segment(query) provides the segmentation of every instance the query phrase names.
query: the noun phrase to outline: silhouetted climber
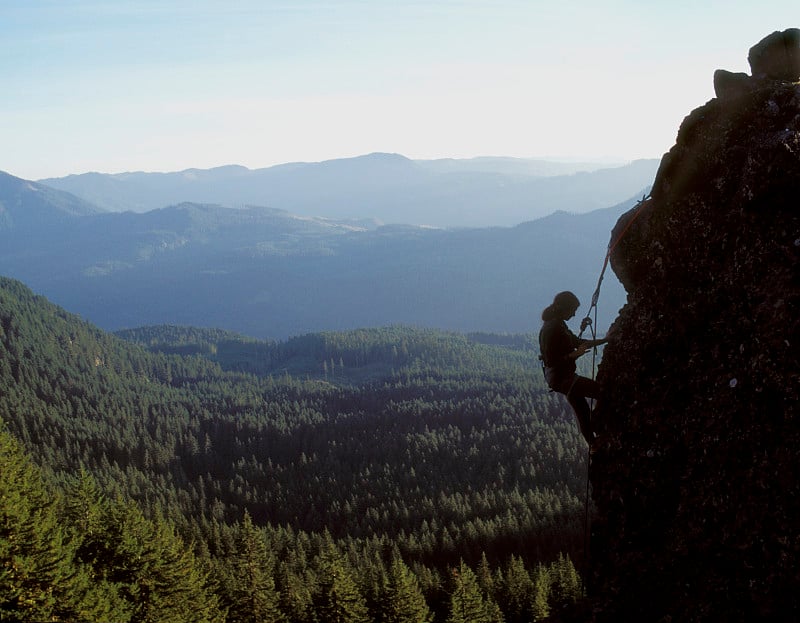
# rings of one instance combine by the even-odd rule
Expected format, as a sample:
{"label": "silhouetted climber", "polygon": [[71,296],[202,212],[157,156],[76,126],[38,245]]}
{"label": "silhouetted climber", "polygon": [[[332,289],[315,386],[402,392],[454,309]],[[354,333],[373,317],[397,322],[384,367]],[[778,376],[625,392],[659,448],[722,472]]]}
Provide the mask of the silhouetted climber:
{"label": "silhouetted climber", "polygon": [[576,414],[581,432],[589,444],[592,445],[591,411],[587,398],[598,399],[599,386],[596,381],[576,374],[576,360],[594,346],[606,343],[608,339],[592,340],[582,340],[567,328],[566,322],[574,316],[580,304],[579,300],[571,291],[557,293],[552,304],[545,308],[542,313],[543,325],[539,334],[540,353],[543,362],[546,381],[551,389],[565,395]]}

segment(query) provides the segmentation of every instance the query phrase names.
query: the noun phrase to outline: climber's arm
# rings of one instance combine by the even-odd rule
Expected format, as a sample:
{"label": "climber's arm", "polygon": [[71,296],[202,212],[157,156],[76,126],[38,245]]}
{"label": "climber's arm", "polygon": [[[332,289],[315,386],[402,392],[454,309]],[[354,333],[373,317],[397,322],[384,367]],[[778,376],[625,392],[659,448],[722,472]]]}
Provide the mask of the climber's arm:
{"label": "climber's arm", "polygon": [[607,343],[609,338],[605,337],[607,338],[592,340],[582,340],[582,344],[589,348]]}
{"label": "climber's arm", "polygon": [[576,360],[590,349],[595,346],[601,345],[607,343],[608,339],[604,338],[605,339],[589,340],[582,340],[573,351],[566,356],[566,358]]}

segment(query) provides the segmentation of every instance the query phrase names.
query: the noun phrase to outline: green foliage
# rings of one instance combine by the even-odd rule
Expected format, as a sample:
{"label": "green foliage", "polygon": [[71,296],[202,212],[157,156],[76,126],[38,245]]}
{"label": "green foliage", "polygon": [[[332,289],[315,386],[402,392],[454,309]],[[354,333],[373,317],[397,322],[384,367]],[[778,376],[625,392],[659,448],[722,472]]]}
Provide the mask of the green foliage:
{"label": "green foliage", "polygon": [[75,570],[70,561],[71,549],[59,524],[52,501],[35,468],[7,432],[0,430],[0,552],[0,616],[27,621],[46,620],[53,616],[57,608],[57,595],[63,594],[72,581]]}
{"label": "green foliage", "polygon": [[362,592],[356,584],[354,571],[329,540],[317,561],[318,582],[314,600],[315,622],[320,623],[370,623],[367,606]]}
{"label": "green foliage", "polygon": [[[498,619],[498,608],[491,598],[484,595],[481,590],[474,572],[462,561],[457,569],[452,570],[453,588],[450,600],[450,612],[446,623],[496,623]],[[498,621],[502,621],[501,615]]]}
{"label": "green foliage", "polygon": [[[193,555],[164,521],[147,521],[135,506],[121,502],[105,503],[90,478],[83,473],[62,509],[58,508],[36,469],[7,432],[0,430],[0,497],[3,501],[0,521],[0,615],[19,621],[67,620],[72,621],[178,621],[221,622],[215,596],[208,591]],[[78,511],[85,504],[85,512]]]}
{"label": "green foliage", "polygon": [[61,520],[53,495],[43,482],[38,470],[11,436],[0,427],[0,569],[0,619],[20,621],[67,620],[76,622],[106,620],[129,621],[129,610],[117,594],[114,586],[93,579],[90,571],[75,556],[78,544]]}
{"label": "green foliage", "polygon": [[282,561],[278,569],[276,582],[279,592],[279,601],[280,609],[289,623],[302,623],[309,620],[312,609],[312,598],[311,586],[315,580],[304,563],[299,564],[295,561]]}
{"label": "green foliage", "polygon": [[385,596],[382,606],[384,623],[431,623],[432,615],[419,586],[417,579],[400,557],[395,556],[392,560],[385,589]]}
{"label": "green foliage", "polygon": [[571,560],[562,554],[559,554],[558,559],[556,560],[550,573],[552,600],[556,605],[565,605],[573,603],[583,596],[583,591],[582,582],[578,573]]}
{"label": "green foliage", "polygon": [[533,573],[532,577],[534,585],[534,589],[532,594],[531,611],[532,621],[540,621],[546,619],[550,613],[550,605],[549,601],[551,586],[551,580],[549,570],[539,563]]}
{"label": "green foliage", "polygon": [[[468,594],[470,568],[489,620],[543,617],[547,609],[580,597],[580,581],[564,552],[576,555],[582,542],[582,495],[585,479],[581,438],[571,418],[564,418],[559,400],[544,389],[527,336],[465,336],[403,327],[305,336],[276,345],[207,330],[151,329],[130,334],[153,349],[187,348],[190,356],[153,352],[99,331],[41,299],[16,282],[0,278],[0,417],[26,450],[8,444],[8,463],[19,467],[1,474],[10,493],[0,540],[2,606],[17,616],[126,621],[223,621],[248,621],[377,620],[442,621],[451,615],[451,601]],[[442,578],[454,564],[462,570],[459,596]],[[551,562],[559,568],[546,567],[546,583],[525,569]]]}
{"label": "green foliage", "polygon": [[285,619],[279,608],[279,596],[276,590],[274,578],[274,562],[271,558],[262,534],[253,524],[249,513],[245,513],[236,541],[236,552],[229,563],[232,579],[227,591],[229,603],[227,621],[234,623],[282,623]]}
{"label": "green foliage", "polygon": [[531,596],[534,591],[534,584],[522,560],[518,557],[512,555],[504,569],[499,592],[499,600],[503,610],[506,615],[507,623],[522,623],[530,619],[530,612]]}
{"label": "green foliage", "polygon": [[[160,517],[153,520],[146,519],[137,506],[119,499],[107,503],[102,496],[90,496],[98,490],[82,476],[67,504],[67,516],[76,522],[76,534],[81,541],[77,549],[79,559],[91,568],[92,576],[113,587],[116,594],[122,597],[130,609],[130,621],[180,621],[215,622],[221,620],[217,597],[209,589],[206,574],[195,556],[167,521]],[[86,504],[87,512],[76,517],[75,510],[79,503]]]}

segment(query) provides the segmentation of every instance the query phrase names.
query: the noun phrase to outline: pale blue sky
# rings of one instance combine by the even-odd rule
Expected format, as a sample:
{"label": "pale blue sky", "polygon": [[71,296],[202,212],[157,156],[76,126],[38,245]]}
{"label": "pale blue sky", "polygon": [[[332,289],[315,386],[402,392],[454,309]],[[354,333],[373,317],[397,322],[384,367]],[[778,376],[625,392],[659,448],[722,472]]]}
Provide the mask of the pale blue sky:
{"label": "pale blue sky", "polygon": [[672,146],[681,119],[713,96],[712,77],[716,68],[748,72],[747,49],[770,32],[800,25],[800,4],[797,0],[729,1],[567,0],[308,0],[140,1],[0,0],[0,78],[4,87],[0,105],[0,170],[29,179],[85,172],[168,171],[236,164],[257,168],[290,161],[316,161],[386,150],[415,158],[499,156],[628,160],[661,155]]}

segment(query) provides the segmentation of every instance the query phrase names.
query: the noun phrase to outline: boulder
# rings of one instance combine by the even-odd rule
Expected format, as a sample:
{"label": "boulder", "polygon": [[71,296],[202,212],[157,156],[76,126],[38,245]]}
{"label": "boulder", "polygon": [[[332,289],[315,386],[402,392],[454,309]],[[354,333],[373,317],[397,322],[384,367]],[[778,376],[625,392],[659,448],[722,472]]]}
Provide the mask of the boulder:
{"label": "boulder", "polygon": [[750,49],[748,59],[753,77],[761,79],[796,81],[800,80],[800,29],[792,28],[782,31],[776,31],[764,38]]}
{"label": "boulder", "polygon": [[715,93],[717,97],[727,99],[737,97],[746,93],[751,89],[751,78],[745,73],[735,73],[719,69],[714,72],[713,82]]}

